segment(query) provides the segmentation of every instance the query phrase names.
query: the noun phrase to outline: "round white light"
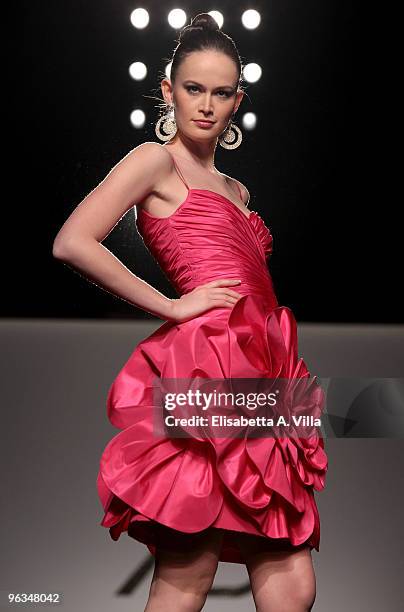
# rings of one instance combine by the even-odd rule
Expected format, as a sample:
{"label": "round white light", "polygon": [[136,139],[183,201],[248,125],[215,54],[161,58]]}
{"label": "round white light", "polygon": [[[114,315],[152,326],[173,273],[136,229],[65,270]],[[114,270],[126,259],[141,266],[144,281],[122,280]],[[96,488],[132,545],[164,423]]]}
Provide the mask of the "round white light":
{"label": "round white light", "polygon": [[172,62],[170,62],[166,65],[165,70],[166,78],[170,80]]}
{"label": "round white light", "polygon": [[224,20],[222,13],[218,11],[214,10],[210,11],[209,10],[209,15],[210,15],[215,19],[218,24],[219,28],[222,28]]}
{"label": "round white light", "polygon": [[256,63],[248,63],[243,69],[243,76],[245,80],[251,83],[257,82],[260,78],[262,74],[262,70],[260,66]]}
{"label": "round white light", "polygon": [[140,81],[144,79],[146,77],[147,73],[147,69],[146,65],[142,62],[138,61],[132,63],[129,68],[129,73],[131,77],[135,80]]}
{"label": "round white light", "polygon": [[148,25],[149,21],[149,15],[148,11],[142,8],[137,8],[132,11],[130,16],[130,20],[133,26],[138,29],[143,29]]}
{"label": "round white light", "polygon": [[130,115],[130,120],[133,126],[138,129],[144,126],[145,122],[145,114],[142,110],[138,109],[134,109]]}
{"label": "round white light", "polygon": [[168,22],[170,26],[176,29],[183,27],[187,19],[185,11],[181,9],[174,9],[169,12],[168,17]]}
{"label": "round white light", "polygon": [[255,113],[251,112],[248,112],[243,115],[242,119],[242,123],[243,127],[247,130],[251,130],[255,129],[257,122],[257,117]]}
{"label": "round white light", "polygon": [[261,19],[260,13],[257,11],[253,9],[249,9],[245,11],[244,11],[241,18],[243,26],[248,29],[253,29],[257,28],[260,23]]}

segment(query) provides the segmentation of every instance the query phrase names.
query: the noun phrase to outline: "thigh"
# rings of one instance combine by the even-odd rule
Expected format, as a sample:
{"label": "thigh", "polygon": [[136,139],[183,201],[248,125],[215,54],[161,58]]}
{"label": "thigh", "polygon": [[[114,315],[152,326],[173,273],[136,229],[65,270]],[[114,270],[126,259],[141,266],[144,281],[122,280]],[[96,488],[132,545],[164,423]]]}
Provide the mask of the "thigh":
{"label": "thigh", "polygon": [[224,533],[219,529],[211,528],[195,534],[187,534],[159,525],[156,530],[157,538],[155,574],[159,578],[163,578],[173,584],[184,587],[191,586],[208,589],[212,585],[217,568]]}
{"label": "thigh", "polygon": [[295,547],[285,540],[275,541],[253,536],[249,537],[244,535],[238,536],[238,544],[245,559],[247,569],[255,602],[258,608],[269,612],[281,610],[309,610],[314,601],[316,592],[316,582],[310,547],[306,544]]}

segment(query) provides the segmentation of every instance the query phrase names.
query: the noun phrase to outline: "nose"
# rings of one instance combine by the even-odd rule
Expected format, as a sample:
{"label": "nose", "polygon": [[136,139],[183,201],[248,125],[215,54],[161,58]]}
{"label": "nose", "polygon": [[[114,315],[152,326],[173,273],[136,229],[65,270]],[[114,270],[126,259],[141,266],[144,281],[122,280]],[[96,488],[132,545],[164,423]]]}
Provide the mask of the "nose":
{"label": "nose", "polygon": [[212,112],[212,108],[211,95],[207,93],[201,98],[200,109],[206,114],[211,114]]}

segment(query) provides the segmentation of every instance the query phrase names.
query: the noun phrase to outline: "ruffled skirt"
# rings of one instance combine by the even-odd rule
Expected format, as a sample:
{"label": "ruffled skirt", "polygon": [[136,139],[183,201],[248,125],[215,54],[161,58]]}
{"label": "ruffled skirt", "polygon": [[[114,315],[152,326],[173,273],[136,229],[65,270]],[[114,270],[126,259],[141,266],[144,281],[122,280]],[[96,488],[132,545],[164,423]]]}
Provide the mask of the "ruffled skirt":
{"label": "ruffled skirt", "polygon": [[113,540],[117,540],[123,532],[145,544],[153,555],[165,539],[174,545],[182,539],[192,544],[209,528],[222,529],[224,535],[219,560],[245,564],[234,533],[254,536],[269,549],[291,549],[306,545],[319,551],[320,523],[314,493],[324,488],[328,462],[322,437],[318,435],[299,438],[183,438],[157,437],[153,431],[153,382],[157,378],[297,378],[310,376],[303,359],[297,357],[297,327],[292,311],[286,307],[269,308],[260,296],[249,294],[241,297],[232,309],[223,308],[215,309],[184,323],[166,322],[137,346],[109,389],[107,400],[108,417],[113,425],[121,430],[107,445],[101,457],[96,487],[105,513],[100,524],[108,529]]}

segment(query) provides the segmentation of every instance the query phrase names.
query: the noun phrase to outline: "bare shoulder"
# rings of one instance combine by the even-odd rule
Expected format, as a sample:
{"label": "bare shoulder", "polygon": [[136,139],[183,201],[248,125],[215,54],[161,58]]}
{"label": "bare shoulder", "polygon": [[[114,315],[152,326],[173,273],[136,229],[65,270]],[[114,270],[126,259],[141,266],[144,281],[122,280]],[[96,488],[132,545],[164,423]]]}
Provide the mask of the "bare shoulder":
{"label": "bare shoulder", "polygon": [[133,197],[133,204],[140,204],[150,194],[158,190],[160,185],[165,183],[172,173],[173,167],[173,159],[169,152],[160,143],[149,141],[140,144],[128,152],[122,160],[117,164],[113,170],[120,182],[124,184]]}
{"label": "bare shoulder", "polygon": [[239,186],[241,191],[242,198],[245,205],[246,206],[248,206],[250,199],[250,195],[248,190],[243,183],[236,179],[227,175],[223,175],[232,182]]}
{"label": "bare shoulder", "polygon": [[241,190],[243,201],[246,206],[248,206],[250,199],[250,194],[248,190],[245,186],[244,184],[237,180],[237,182],[239,185]]}
{"label": "bare shoulder", "polygon": [[145,164],[153,173],[160,168],[164,170],[172,167],[172,159],[170,155],[160,143],[149,141],[140,144],[129,152],[126,157],[131,162],[136,163],[137,167],[140,163]]}
{"label": "bare shoulder", "polygon": [[141,204],[148,195],[155,192],[158,188],[160,182],[169,177],[172,170],[172,161],[169,153],[156,142],[145,142],[132,149],[117,163],[112,168],[105,177],[79,204],[63,225],[57,236],[58,245],[70,243],[70,237],[76,238],[85,234],[94,238],[99,242],[103,241],[116,224],[129,209]]}

